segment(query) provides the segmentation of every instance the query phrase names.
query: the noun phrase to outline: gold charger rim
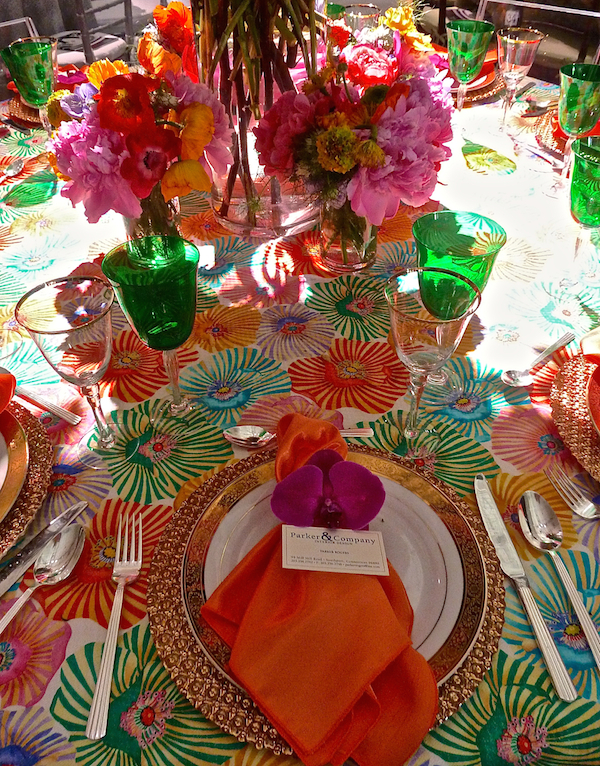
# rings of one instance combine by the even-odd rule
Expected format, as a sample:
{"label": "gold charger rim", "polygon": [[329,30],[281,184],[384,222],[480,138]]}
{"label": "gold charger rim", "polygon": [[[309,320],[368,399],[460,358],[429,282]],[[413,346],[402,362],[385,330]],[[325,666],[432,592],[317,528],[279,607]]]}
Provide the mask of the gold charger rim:
{"label": "gold charger rim", "polygon": [[[148,580],[147,605],[151,633],[160,658],[178,688],[205,717],[242,742],[252,742],[259,748],[266,748],[278,754],[293,754],[292,749],[244,691],[229,682],[206,656],[189,624],[183,598],[182,563],[188,541],[202,507],[225,488],[233,479],[274,458],[275,449],[246,458],[226,467],[201,485],[181,506],[170,520],[154,550]],[[395,463],[427,480],[442,494],[458,506],[465,517],[481,554],[487,588],[482,618],[477,636],[462,662],[440,688],[440,705],[436,724],[440,723],[455,712],[472,694],[491,665],[492,658],[497,649],[504,621],[504,581],[494,549],[476,512],[446,484],[407,459],[369,447],[353,446],[351,452],[375,456]]]}
{"label": "gold charger rim", "polygon": [[19,495],[7,514],[0,522],[0,556],[2,556],[20,539],[35,516],[46,496],[52,475],[53,461],[53,449],[46,431],[40,421],[25,408],[12,401],[6,408],[16,419],[25,432],[29,453],[29,462],[25,479]]}
{"label": "gold charger rim", "polygon": [[0,414],[0,432],[4,439],[7,450],[7,473],[0,489],[0,522],[4,519],[18,498],[26,478],[29,460],[29,453],[27,437],[23,428],[16,417],[6,408]]}

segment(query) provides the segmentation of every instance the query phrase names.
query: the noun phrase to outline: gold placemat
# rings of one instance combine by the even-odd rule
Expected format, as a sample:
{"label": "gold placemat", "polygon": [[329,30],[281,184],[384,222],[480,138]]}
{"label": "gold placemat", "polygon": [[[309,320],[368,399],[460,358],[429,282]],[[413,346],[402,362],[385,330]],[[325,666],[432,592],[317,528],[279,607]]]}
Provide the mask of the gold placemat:
{"label": "gold placemat", "polygon": [[41,121],[39,115],[39,111],[23,103],[19,95],[17,93],[10,101],[8,105],[8,114],[14,121],[26,127],[36,127],[41,126]]}
{"label": "gold placemat", "polygon": [[577,460],[594,479],[600,482],[600,438],[590,418],[587,402],[587,391],[590,378],[598,365],[586,360],[581,354],[565,362],[555,377],[551,391],[550,400],[553,418],[562,439]]}
{"label": "gold placemat", "polygon": [[541,146],[550,151],[560,154],[564,154],[566,140],[560,137],[556,138],[553,131],[553,119],[557,114],[557,109],[551,109],[538,118],[534,126],[534,132]]}
{"label": "gold placemat", "polygon": [[11,509],[0,523],[0,556],[4,555],[17,541],[24,533],[27,527],[34,517],[45,497],[51,480],[53,463],[53,449],[45,428],[27,409],[11,401],[7,409],[16,417],[26,434],[29,452],[29,460],[28,469],[24,484],[18,497]]}
{"label": "gold placemat", "polygon": [[[236,462],[206,481],[185,501],[169,523],[154,551],[148,581],[147,604],[151,631],[159,656],[179,689],[204,716],[241,741],[249,741],[280,754],[292,754],[293,751],[245,691],[228,679],[205,652],[190,624],[182,589],[183,561],[191,535],[201,514],[212,502],[232,503],[255,487],[255,469],[275,459],[276,451],[270,450]],[[495,552],[479,516],[449,487],[431,474],[420,469],[410,460],[367,447],[352,446],[352,452],[361,453],[361,459],[384,459],[424,478],[461,512],[468,525],[469,535],[474,536],[483,565],[483,582],[477,583],[484,596],[479,632],[461,664],[440,687],[440,702],[437,725],[453,714],[472,694],[491,665],[502,631],[504,615],[504,581]]]}
{"label": "gold placemat", "polygon": [[[467,91],[465,98],[465,104],[472,104],[491,97],[498,94],[504,89],[505,85],[504,81],[501,76],[497,75],[487,86],[471,91]],[[456,94],[453,94],[455,102],[456,100]]]}

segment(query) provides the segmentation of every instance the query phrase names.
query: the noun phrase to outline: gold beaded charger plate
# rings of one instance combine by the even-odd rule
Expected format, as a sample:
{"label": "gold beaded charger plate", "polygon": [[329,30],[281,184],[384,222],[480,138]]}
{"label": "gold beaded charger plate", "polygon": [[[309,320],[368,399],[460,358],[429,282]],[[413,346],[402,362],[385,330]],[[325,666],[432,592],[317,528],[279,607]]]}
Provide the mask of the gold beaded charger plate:
{"label": "gold beaded charger plate", "polygon": [[537,140],[541,147],[554,153],[559,157],[564,154],[566,139],[561,136],[556,136],[554,132],[554,122],[558,112],[556,108],[548,111],[539,117],[535,123],[534,130]]}
{"label": "gold beaded charger plate", "polygon": [[600,436],[591,418],[588,403],[588,391],[593,374],[597,368],[596,364],[585,359],[584,355],[578,355],[566,361],[557,373],[552,386],[550,398],[553,419],[562,439],[576,459],[595,480],[600,481]]}
{"label": "gold beaded charger plate", "polygon": [[0,522],[0,556],[4,555],[20,538],[25,532],[46,496],[52,475],[53,457],[53,450],[45,428],[27,409],[11,401],[6,411],[12,414],[23,430],[26,438],[29,454],[29,459],[25,478],[21,489],[14,503]]}
{"label": "gold beaded charger plate", "polygon": [[0,521],[5,518],[17,499],[26,477],[28,465],[28,446],[25,432],[17,419],[10,411],[5,410],[0,413]]}
{"label": "gold beaded charger plate", "polygon": [[[261,536],[278,521],[273,517],[265,524],[274,478],[274,450],[252,456],[227,467],[202,484],[182,505],[168,524],[154,552],[149,574],[147,602],[151,630],[159,655],[180,691],[208,718],[241,741],[250,741],[281,754],[293,751],[245,692],[225,671],[228,649],[203,621],[199,612],[208,592]],[[415,575],[407,577],[410,588],[422,595],[414,615],[430,660],[440,687],[439,723],[453,713],[472,693],[489,667],[502,631],[504,607],[503,579],[497,558],[479,517],[452,489],[408,460],[369,447],[351,447],[348,458],[362,464],[381,477],[388,495],[382,517],[386,522],[371,522],[370,529],[378,529],[389,523],[393,530],[384,530],[388,559],[397,566],[401,578],[414,565]],[[450,566],[433,598],[439,612],[435,618],[428,617],[425,591],[418,587],[419,576],[429,581],[424,556],[433,554],[435,571]],[[418,538],[412,547],[407,535],[400,552],[390,548],[385,536],[400,542],[403,522]],[[399,509],[400,501],[410,499],[410,510],[401,516]],[[449,588],[460,581],[459,595],[449,593]],[[440,607],[440,592],[445,594],[450,605]],[[423,539],[430,532],[432,540]]]}

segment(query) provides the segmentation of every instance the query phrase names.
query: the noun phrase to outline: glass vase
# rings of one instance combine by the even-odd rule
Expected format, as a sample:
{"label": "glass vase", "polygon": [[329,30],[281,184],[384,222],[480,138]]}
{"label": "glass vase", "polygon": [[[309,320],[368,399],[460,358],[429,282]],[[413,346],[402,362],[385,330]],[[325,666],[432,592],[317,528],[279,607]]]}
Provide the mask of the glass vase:
{"label": "glass vase", "polygon": [[336,207],[330,203],[323,203],[321,210],[321,257],[323,264],[329,271],[342,274],[360,271],[369,267],[376,259],[378,227],[370,224],[366,218],[358,216],[352,209],[348,200],[340,207]]}
{"label": "glass vase", "polygon": [[152,190],[149,196],[140,200],[142,212],[138,218],[130,218],[124,217],[125,231],[128,240],[136,239],[141,237],[157,235],[172,236],[181,236],[181,226],[179,198],[174,198],[167,202],[164,198],[158,182]]}

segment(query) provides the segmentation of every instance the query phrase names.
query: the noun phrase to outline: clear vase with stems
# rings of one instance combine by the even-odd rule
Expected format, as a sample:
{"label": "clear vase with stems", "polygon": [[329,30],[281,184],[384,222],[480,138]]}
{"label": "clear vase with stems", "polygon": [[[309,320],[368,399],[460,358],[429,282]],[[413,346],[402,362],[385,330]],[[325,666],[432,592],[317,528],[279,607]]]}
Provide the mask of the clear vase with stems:
{"label": "clear vase with stems", "polygon": [[365,270],[375,261],[377,250],[377,239],[378,227],[371,224],[367,218],[359,216],[352,210],[350,201],[346,200],[340,207],[330,202],[323,202],[321,209],[321,257],[324,266],[335,273],[350,273]]}
{"label": "clear vase with stems", "polygon": [[156,183],[148,197],[140,200],[142,211],[141,215],[136,218],[130,218],[124,217],[125,232],[128,239],[132,239],[154,235],[181,236],[181,221],[179,199],[176,197],[168,201],[165,200],[159,183]]}

